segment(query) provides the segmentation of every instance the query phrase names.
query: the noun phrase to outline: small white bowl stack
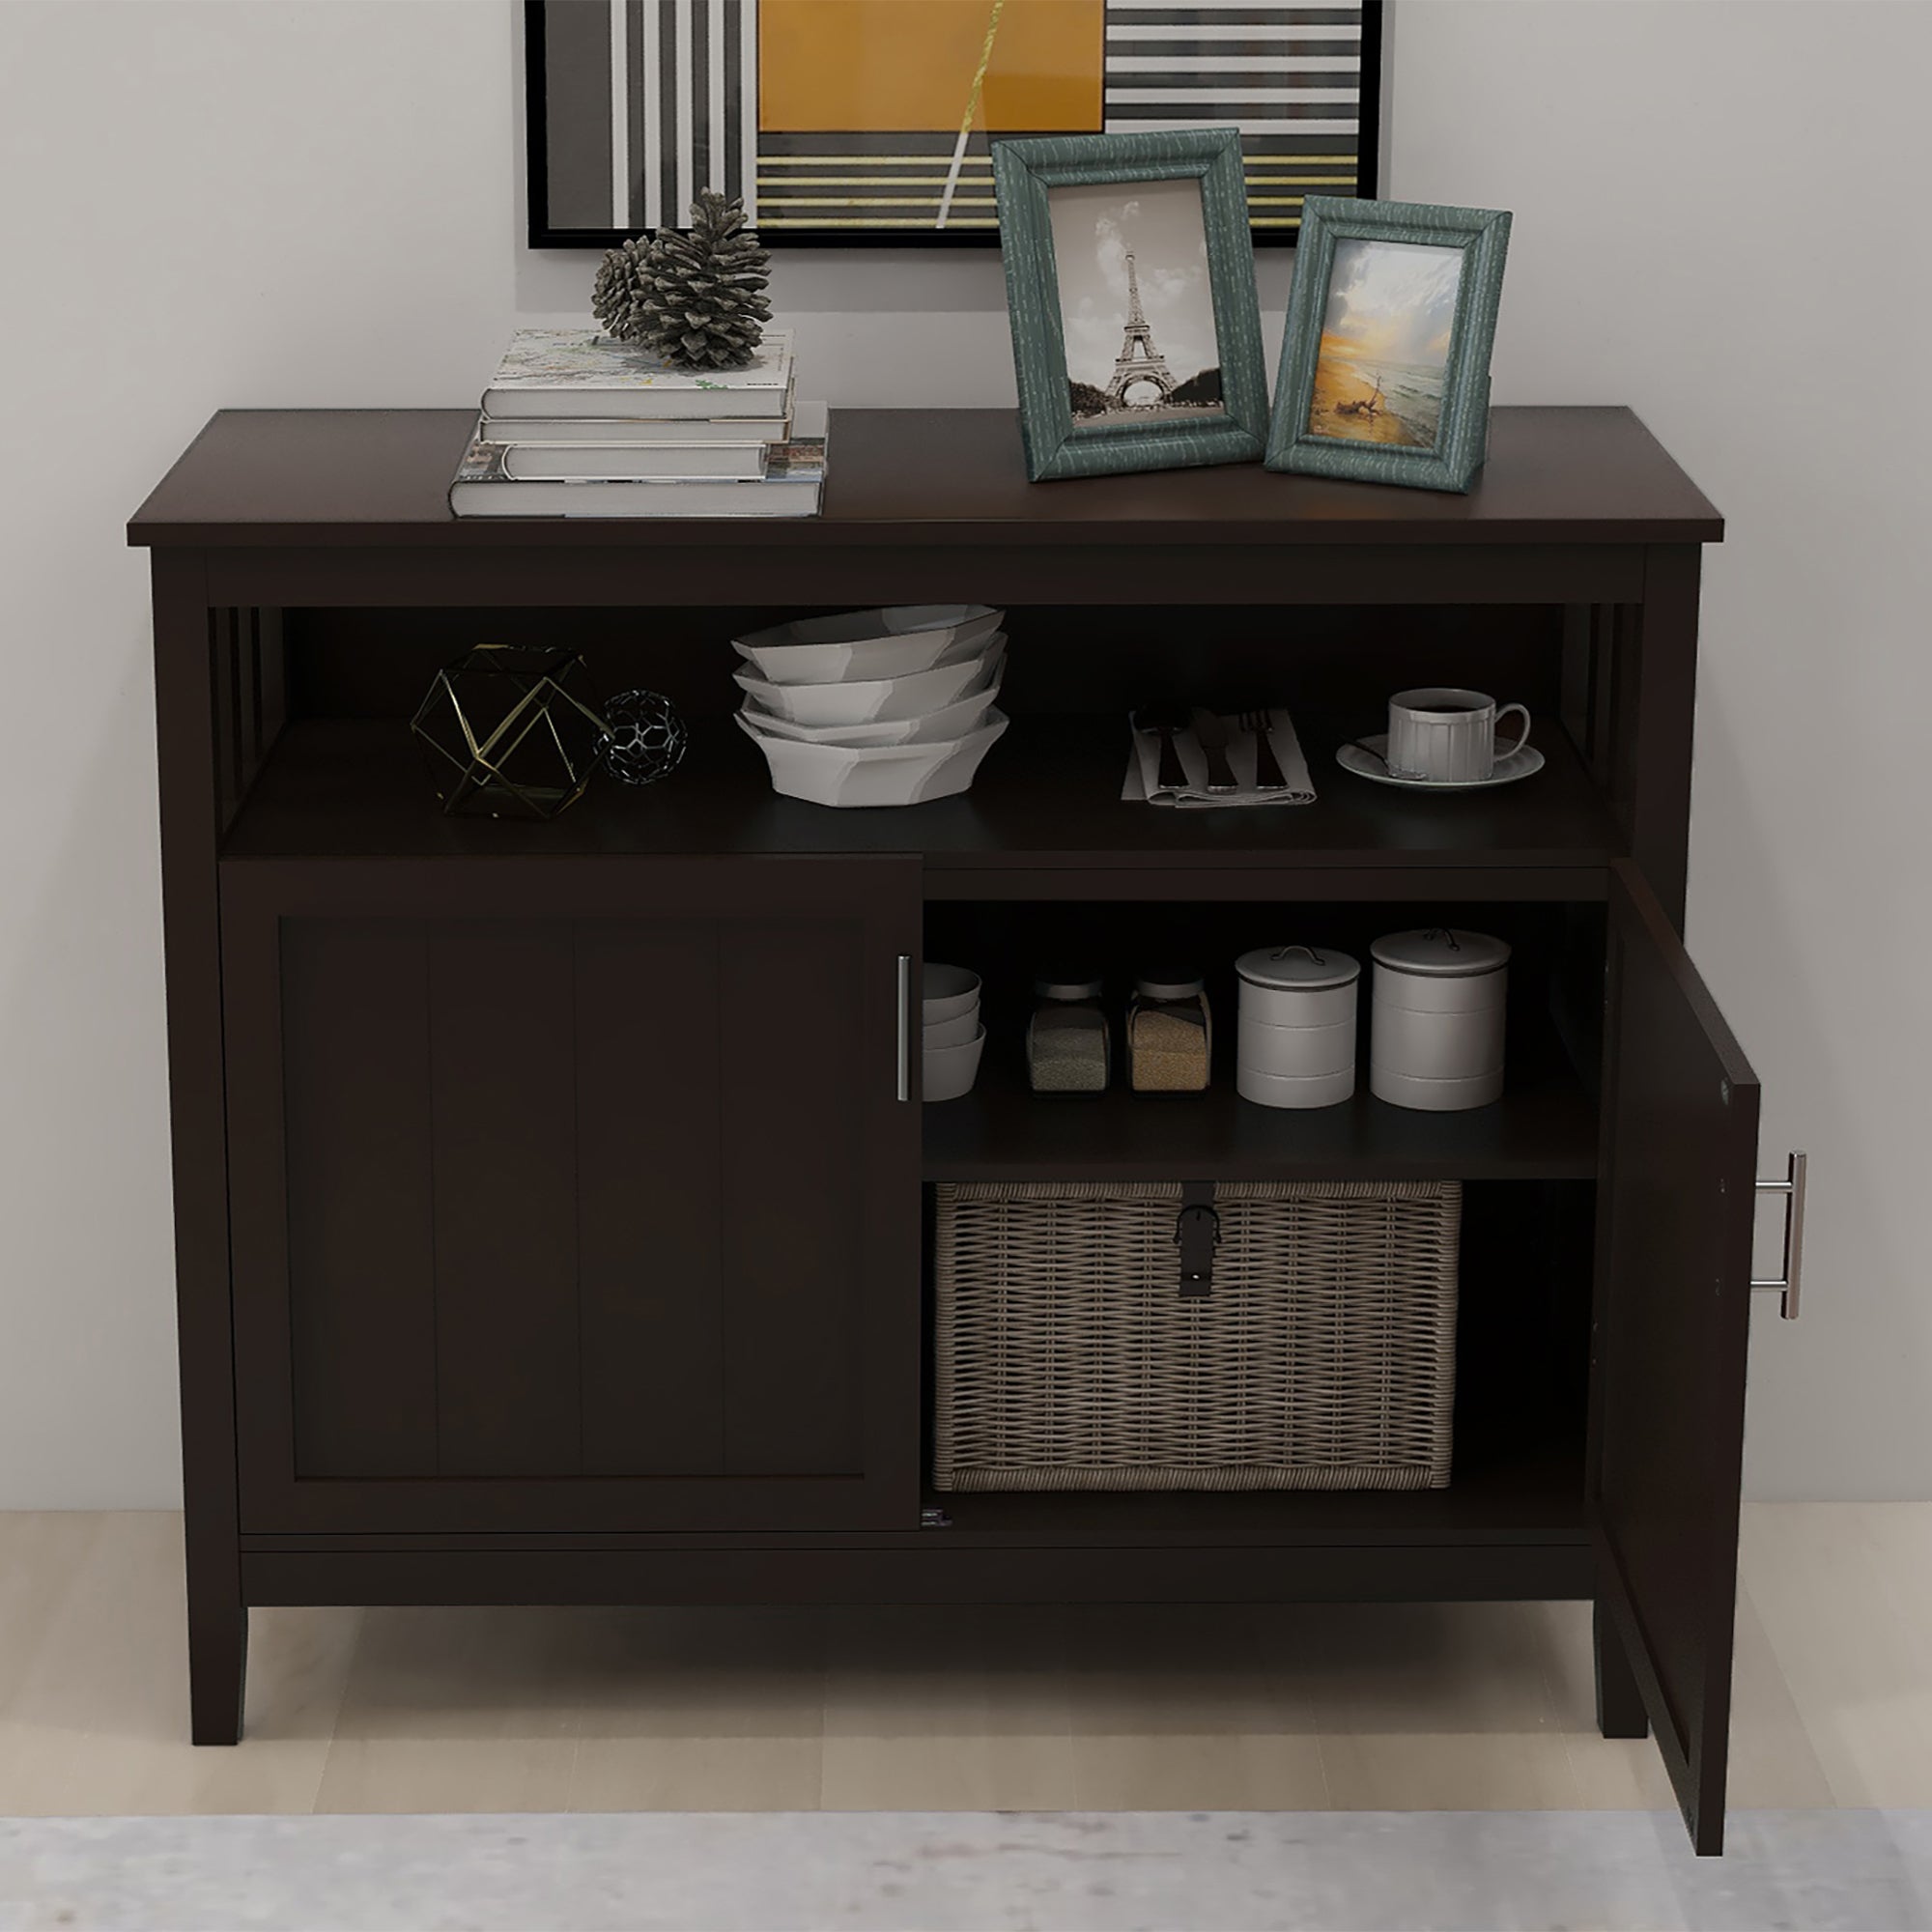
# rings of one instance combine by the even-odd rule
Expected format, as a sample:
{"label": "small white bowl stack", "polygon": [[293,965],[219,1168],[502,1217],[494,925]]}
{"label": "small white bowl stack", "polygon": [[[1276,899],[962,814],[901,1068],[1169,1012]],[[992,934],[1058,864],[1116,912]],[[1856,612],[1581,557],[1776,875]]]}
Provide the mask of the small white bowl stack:
{"label": "small white bowl stack", "polygon": [[980,1019],[980,979],[968,968],[928,962],[923,970],[923,1096],[926,1104],[962,1097],[972,1090],[984,1044],[985,1031]]}
{"label": "small white bowl stack", "polygon": [[902,807],[967,791],[987,750],[1005,730],[1009,720],[996,706],[1006,646],[1002,611],[980,605],[898,607],[794,622],[734,639],[734,648],[747,663],[733,676],[745,695],[737,722],[766,756],[774,789],[781,794],[833,807]]}

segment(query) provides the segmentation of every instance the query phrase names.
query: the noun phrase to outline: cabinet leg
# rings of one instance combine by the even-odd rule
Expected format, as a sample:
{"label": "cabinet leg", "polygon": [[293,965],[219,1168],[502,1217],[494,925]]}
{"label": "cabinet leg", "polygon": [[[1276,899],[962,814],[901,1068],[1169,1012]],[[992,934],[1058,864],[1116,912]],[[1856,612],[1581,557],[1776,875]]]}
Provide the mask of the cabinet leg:
{"label": "cabinet leg", "polygon": [[191,1741],[196,1745],[238,1745],[242,1732],[248,1623],[248,1611],[243,1605],[205,1606],[190,1604],[188,1634]]}
{"label": "cabinet leg", "polygon": [[1644,1738],[1648,1733],[1648,1717],[1621,1637],[1603,1602],[1594,1605],[1593,1636],[1597,1715],[1600,1733],[1606,1738]]}

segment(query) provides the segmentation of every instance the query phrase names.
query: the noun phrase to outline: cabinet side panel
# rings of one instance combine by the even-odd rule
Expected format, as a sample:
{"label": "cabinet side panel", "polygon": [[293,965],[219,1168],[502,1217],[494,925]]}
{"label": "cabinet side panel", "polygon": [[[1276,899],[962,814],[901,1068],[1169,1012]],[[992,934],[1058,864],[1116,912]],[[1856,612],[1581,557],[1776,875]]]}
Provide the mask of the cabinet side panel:
{"label": "cabinet side panel", "polygon": [[331,919],[290,919],[282,923],[281,958],[291,1370],[297,1478],[429,1476],[436,1472],[435,1244],[431,1220],[426,934],[419,923]]}
{"label": "cabinet side panel", "polygon": [[1636,676],[1625,689],[1628,707],[1618,725],[1634,747],[1634,763],[1626,804],[1633,854],[1676,931],[1684,930],[1695,712],[1701,552],[1694,546],[1654,546],[1646,552],[1644,597],[1635,630]]}
{"label": "cabinet side panel", "polygon": [[207,602],[205,555],[197,550],[156,552],[153,557],[155,679],[166,983],[174,1227],[192,1738],[199,1744],[234,1743],[240,1736],[247,1623],[240,1567],[236,1386],[227,1184],[228,1131],[224,1108],[224,1041],[216,862],[220,818],[215,720],[215,637]]}
{"label": "cabinet side panel", "polygon": [[[860,1064],[864,982],[859,923],[794,921],[747,923],[729,932],[720,962],[723,1014],[720,1089],[724,1107],[726,1463],[733,1474],[852,1474],[863,1469],[865,1457],[861,1378],[865,1216],[867,1212],[863,1111],[854,1070]],[[774,986],[773,962],[782,959],[781,983]]]}
{"label": "cabinet side panel", "polygon": [[581,1466],[572,926],[558,921],[501,924],[480,921],[432,924],[429,947],[440,1474],[445,1476],[568,1475]]}
{"label": "cabinet side panel", "polygon": [[721,1474],[724,1469],[720,1169],[724,1161],[718,1085],[719,999],[716,927],[710,924],[595,922],[577,927],[576,1000],[584,1473],[595,1475]]}

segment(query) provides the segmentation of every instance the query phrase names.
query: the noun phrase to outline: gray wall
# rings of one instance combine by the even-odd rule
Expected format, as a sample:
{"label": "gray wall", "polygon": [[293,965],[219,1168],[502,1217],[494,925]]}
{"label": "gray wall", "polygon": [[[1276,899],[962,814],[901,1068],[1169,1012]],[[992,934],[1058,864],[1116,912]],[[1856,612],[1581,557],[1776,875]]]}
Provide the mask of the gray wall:
{"label": "gray wall", "polygon": [[[1768,1081],[1767,1164],[1795,1140],[1815,1156],[1811,1313],[1794,1329],[1759,1316],[1751,1406],[1751,1482],[1761,1495],[1932,1496],[1932,1317],[1916,1194],[1929,1162],[1924,964],[1932,955],[1918,736],[1932,702],[1921,332],[1932,293],[1919,187],[1932,154],[1919,93],[1932,59],[1932,9],[1890,5],[1546,0],[1404,0],[1394,11],[1390,193],[1516,211],[1494,379],[1500,402],[1632,402],[1729,515],[1733,538],[1710,562],[1690,921],[1692,948]],[[164,1504],[177,1493],[158,920],[143,560],[120,548],[123,519],[218,405],[459,405],[472,400],[512,322],[582,309],[591,263],[520,248],[517,13],[510,0],[26,4],[0,5],[0,368],[10,372],[0,480],[0,616],[9,700],[0,796],[0,1507]],[[1012,387],[995,259],[787,257],[776,282],[810,390],[838,404],[1009,403]],[[1277,332],[1290,262],[1265,260],[1263,299]]]}

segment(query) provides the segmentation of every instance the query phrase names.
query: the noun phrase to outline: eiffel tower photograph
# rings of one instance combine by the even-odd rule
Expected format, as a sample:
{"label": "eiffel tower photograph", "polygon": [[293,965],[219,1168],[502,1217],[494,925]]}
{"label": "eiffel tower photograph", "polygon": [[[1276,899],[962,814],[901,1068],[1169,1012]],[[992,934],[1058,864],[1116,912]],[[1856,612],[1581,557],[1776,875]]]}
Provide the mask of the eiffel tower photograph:
{"label": "eiffel tower photograph", "polygon": [[1070,407],[1077,428],[1222,414],[1220,366],[1208,269],[1205,225],[1199,185],[1185,179],[1053,188],[1048,198],[1066,357]]}

